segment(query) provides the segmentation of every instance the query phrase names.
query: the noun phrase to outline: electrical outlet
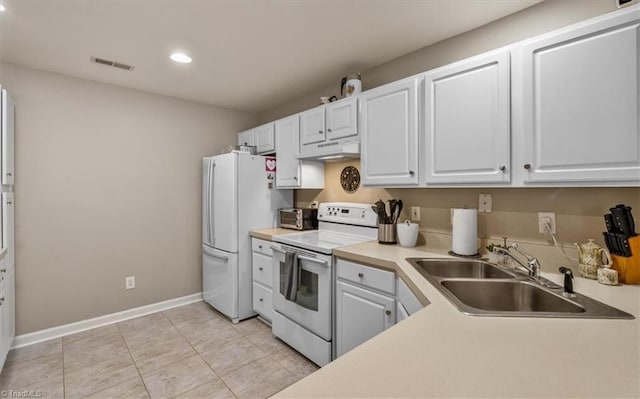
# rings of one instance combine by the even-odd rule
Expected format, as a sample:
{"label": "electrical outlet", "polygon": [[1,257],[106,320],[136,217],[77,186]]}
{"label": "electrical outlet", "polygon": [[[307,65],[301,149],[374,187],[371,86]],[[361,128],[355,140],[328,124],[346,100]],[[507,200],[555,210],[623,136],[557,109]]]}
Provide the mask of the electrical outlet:
{"label": "electrical outlet", "polygon": [[134,289],[135,287],[135,276],[129,276],[125,278],[125,289],[127,290]]}
{"label": "electrical outlet", "polygon": [[492,195],[490,194],[479,194],[479,204],[478,209],[480,213],[491,213],[492,211]]}
{"label": "electrical outlet", "polygon": [[411,209],[411,217],[412,221],[418,222],[421,220],[420,207],[418,206],[412,206]]}
{"label": "electrical outlet", "polygon": [[550,229],[551,233],[556,233],[556,217],[554,212],[538,212],[538,220],[539,232],[543,234],[546,233],[544,226],[546,222],[550,225]]}

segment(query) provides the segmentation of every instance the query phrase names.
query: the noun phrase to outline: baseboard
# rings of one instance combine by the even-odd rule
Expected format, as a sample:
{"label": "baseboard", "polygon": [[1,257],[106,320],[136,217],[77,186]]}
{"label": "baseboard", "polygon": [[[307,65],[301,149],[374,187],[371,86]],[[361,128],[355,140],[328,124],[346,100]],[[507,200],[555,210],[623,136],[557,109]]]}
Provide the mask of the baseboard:
{"label": "baseboard", "polygon": [[13,342],[12,349],[18,348],[56,338],[115,323],[180,306],[201,301],[203,300],[202,292],[160,302],[147,305],[97,317],[50,328],[21,335],[15,337]]}

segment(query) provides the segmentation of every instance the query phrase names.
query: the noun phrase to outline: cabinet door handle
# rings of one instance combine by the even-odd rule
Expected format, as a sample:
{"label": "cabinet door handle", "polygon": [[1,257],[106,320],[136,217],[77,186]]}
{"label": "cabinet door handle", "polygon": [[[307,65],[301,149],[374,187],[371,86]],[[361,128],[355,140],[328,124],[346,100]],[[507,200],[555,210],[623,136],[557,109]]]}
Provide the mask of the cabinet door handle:
{"label": "cabinet door handle", "polygon": [[297,178],[299,177],[295,176],[292,178],[297,181],[299,179]]}
{"label": "cabinet door handle", "polygon": [[506,170],[506,166],[504,165],[500,165],[499,170],[504,172]]}
{"label": "cabinet door handle", "polygon": [[261,245],[259,245],[258,248],[261,249],[264,247]]}
{"label": "cabinet door handle", "polygon": [[528,170],[531,169],[531,164],[527,164],[529,163],[525,164],[524,165],[524,169]]}
{"label": "cabinet door handle", "polygon": [[5,299],[5,297],[1,297],[3,298],[0,298],[0,305],[2,305],[4,303]]}
{"label": "cabinet door handle", "polygon": [[263,298],[259,298],[259,301],[262,302],[263,302]]}
{"label": "cabinet door handle", "polygon": [[410,170],[409,173],[410,176],[414,176],[415,174],[416,173],[412,170]]}
{"label": "cabinet door handle", "polygon": [[391,315],[391,311],[390,310],[386,310],[385,313],[387,316]]}
{"label": "cabinet door handle", "polygon": [[10,173],[6,173],[6,176],[10,177],[13,175]]}
{"label": "cabinet door handle", "polygon": [[364,276],[364,274],[362,273],[358,273],[358,277],[361,278],[365,277]]}
{"label": "cabinet door handle", "polygon": [[319,130],[318,133],[321,134],[324,132],[321,130]]}
{"label": "cabinet door handle", "polygon": [[332,132],[332,129],[330,128],[327,129],[328,132]]}
{"label": "cabinet door handle", "polygon": [[261,267],[259,267],[259,271],[262,271],[264,269]]}
{"label": "cabinet door handle", "polygon": [[8,206],[9,205],[12,205],[12,201],[7,201]]}

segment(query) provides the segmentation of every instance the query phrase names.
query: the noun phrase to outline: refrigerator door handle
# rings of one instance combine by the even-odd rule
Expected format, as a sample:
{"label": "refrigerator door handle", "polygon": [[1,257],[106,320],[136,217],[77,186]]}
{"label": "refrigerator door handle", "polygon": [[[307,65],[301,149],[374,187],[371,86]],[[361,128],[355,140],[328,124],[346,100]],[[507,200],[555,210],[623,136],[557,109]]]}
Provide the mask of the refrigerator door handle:
{"label": "refrigerator door handle", "polygon": [[206,250],[207,249],[203,249],[203,253],[206,255],[211,257],[222,261],[225,263],[226,263],[229,261],[229,257],[215,254]]}
{"label": "refrigerator door handle", "polygon": [[211,213],[212,198],[212,193],[214,189],[214,184],[215,180],[214,179],[215,167],[216,165],[214,160],[211,160],[210,163],[209,184],[208,212],[209,213],[208,217],[209,229],[210,241],[213,246],[215,243],[215,234],[214,223],[212,222]]}
{"label": "refrigerator door handle", "polygon": [[210,245],[210,239],[209,235],[210,231],[209,222],[209,214],[210,212],[209,207],[210,185],[209,186],[210,178],[209,176],[210,172],[210,160],[206,160],[206,162],[203,174],[203,225],[204,223],[203,232],[203,242]]}

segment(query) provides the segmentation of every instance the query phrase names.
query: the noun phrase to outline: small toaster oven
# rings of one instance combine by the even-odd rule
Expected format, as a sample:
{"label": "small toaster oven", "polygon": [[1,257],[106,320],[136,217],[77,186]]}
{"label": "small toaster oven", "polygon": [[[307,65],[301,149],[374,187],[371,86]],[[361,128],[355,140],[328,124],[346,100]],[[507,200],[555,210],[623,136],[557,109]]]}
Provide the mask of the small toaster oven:
{"label": "small toaster oven", "polygon": [[290,209],[281,209],[279,212],[279,221],[280,227],[289,229],[302,230],[310,230],[318,228],[317,209],[307,208],[292,208]]}

